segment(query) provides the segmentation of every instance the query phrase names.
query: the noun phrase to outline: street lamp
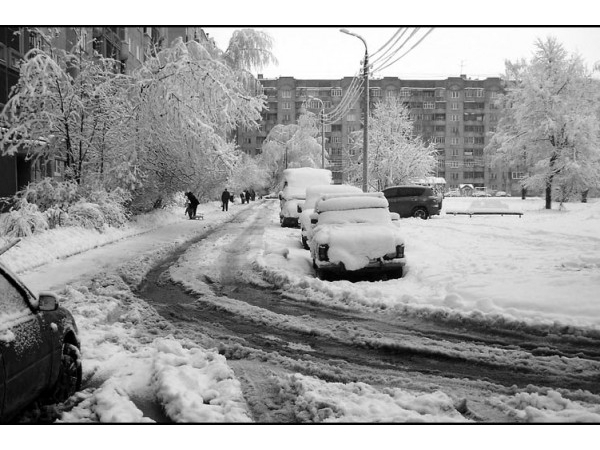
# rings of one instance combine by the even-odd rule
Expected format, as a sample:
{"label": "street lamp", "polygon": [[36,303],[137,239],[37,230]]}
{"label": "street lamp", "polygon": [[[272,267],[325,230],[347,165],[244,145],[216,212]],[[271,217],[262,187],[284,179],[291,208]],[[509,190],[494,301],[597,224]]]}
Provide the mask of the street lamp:
{"label": "street lamp", "polygon": [[321,104],[321,133],[322,137],[321,141],[322,151],[322,168],[325,168],[324,155],[324,103],[321,99],[316,97],[310,96],[309,99],[319,101]]}
{"label": "street lamp", "polygon": [[363,76],[365,81],[364,102],[364,118],[363,141],[363,191],[368,192],[368,185],[367,181],[368,175],[368,129],[369,107],[369,86],[368,63],[368,53],[367,44],[364,38],[343,28],[339,30],[343,33],[356,37],[362,41],[365,47],[365,52],[363,66]]}

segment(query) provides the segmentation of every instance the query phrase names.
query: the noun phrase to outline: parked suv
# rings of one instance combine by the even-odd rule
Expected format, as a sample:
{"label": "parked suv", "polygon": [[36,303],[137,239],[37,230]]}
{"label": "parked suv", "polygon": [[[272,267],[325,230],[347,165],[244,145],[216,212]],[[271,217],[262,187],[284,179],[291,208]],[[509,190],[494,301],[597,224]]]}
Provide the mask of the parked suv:
{"label": "parked suv", "polygon": [[401,218],[412,217],[426,219],[433,215],[439,215],[442,207],[443,196],[435,194],[431,188],[425,186],[413,185],[404,185],[386,188],[383,192],[389,203],[389,210],[398,214]]}
{"label": "parked suv", "polygon": [[35,295],[12,273],[0,263],[0,423],[9,422],[20,412],[36,400],[50,404],[64,401],[81,388],[82,372],[80,347],[75,321],[70,312],[60,306],[54,293],[42,293]]}

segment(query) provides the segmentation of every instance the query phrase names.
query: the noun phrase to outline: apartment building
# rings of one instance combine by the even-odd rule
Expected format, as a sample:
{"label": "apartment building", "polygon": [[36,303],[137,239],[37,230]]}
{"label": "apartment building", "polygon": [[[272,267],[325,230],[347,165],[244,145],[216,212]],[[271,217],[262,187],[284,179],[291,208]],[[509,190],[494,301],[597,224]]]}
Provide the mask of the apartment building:
{"label": "apartment building", "polygon": [[[209,39],[200,27],[84,27],[43,28],[38,31],[22,27],[0,26],[0,111],[7,102],[11,88],[19,81],[19,63],[25,54],[34,47],[49,51],[51,44],[44,36],[53,33],[52,48],[71,50],[78,44],[88,55],[95,51],[116,61],[114,70],[128,74],[140,67],[149,55],[168,45],[179,36],[186,42],[190,40],[205,41]],[[27,149],[22,149],[17,155],[0,157],[0,211],[4,208],[1,198],[11,196],[31,182],[47,177],[61,178],[64,171],[64,162],[59,158],[48,161],[27,161]]]}
{"label": "apartment building", "polygon": [[[407,80],[391,77],[370,79],[370,108],[374,107],[379,101],[389,97],[400,97],[409,108],[416,132],[436,145],[438,163],[436,176],[445,178],[448,190],[468,186],[481,189],[498,190],[519,193],[519,182],[524,173],[493,169],[485,160],[483,150],[489,139],[489,132],[495,131],[499,117],[499,111],[495,100],[503,90],[501,78],[471,79],[466,76],[438,80]],[[295,123],[305,110],[317,113],[323,108],[326,114],[340,104],[352,83],[351,77],[333,80],[298,80],[292,77],[282,77],[275,79],[265,79],[258,75],[268,106],[264,111],[259,132],[240,130],[238,134],[238,143],[245,152],[252,155],[260,153],[262,145],[270,130],[277,124]],[[349,159],[355,156],[348,143],[348,134],[362,128],[362,97],[351,104],[345,116],[336,123],[325,126],[325,149],[336,184],[344,181],[344,169]]]}

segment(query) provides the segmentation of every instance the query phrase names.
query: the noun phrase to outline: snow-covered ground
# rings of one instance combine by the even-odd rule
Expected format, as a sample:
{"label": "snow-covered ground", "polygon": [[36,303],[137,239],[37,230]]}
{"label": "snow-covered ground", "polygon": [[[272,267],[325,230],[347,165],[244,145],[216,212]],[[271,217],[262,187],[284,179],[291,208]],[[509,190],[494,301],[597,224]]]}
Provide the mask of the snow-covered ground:
{"label": "snow-covered ground", "polygon": [[[246,255],[267,281],[292,294],[312,295],[316,301],[341,303],[356,308],[393,308],[398,311],[449,317],[467,316],[490,326],[500,322],[503,327],[526,322],[529,326],[597,336],[600,331],[600,201],[564,204],[564,209],[543,210],[543,199],[501,199],[509,208],[524,210],[524,216],[439,216],[430,220],[404,219],[398,222],[406,241],[407,270],[403,279],[381,282],[322,281],[314,278],[309,252],[301,248],[299,230],[279,227],[277,200],[267,201],[272,220],[263,237]],[[122,278],[135,285],[150,266],[187,236],[222,224],[226,219],[248,205],[237,205],[224,214],[216,203],[199,206],[205,221],[187,221],[180,210],[159,212],[131,224],[127,229],[100,233],[76,229],[58,230],[25,239],[0,258],[36,289],[59,285],[52,277],[71,260],[77,259],[80,272],[64,289],[64,305],[73,312],[80,329],[87,389],[76,396],[77,406],[61,418],[66,422],[150,422],[133,403],[157,399],[170,419],[179,422],[243,422],[251,420],[238,380],[218,351],[204,344],[201,335],[188,339],[178,334],[172,326],[133,294]],[[399,389],[380,390],[361,383],[339,384],[297,374],[280,380],[282,393],[293,393],[311,421],[372,422],[399,421],[450,422],[467,420],[455,410],[449,392],[410,392]],[[600,422],[600,398],[590,394],[575,402],[551,390],[500,396],[490,399],[508,420],[536,422]],[[192,276],[199,266],[209,267],[229,241],[223,238],[196,252],[193,246],[170,273],[174,280],[187,281],[194,290],[202,291],[202,282]],[[63,261],[59,258],[99,246],[109,254],[122,279],[103,268],[100,273],[93,251]],[[444,209],[469,208],[474,199],[445,198]],[[124,254],[123,245],[136,238],[139,243],[129,254]],[[148,245],[157,235],[163,238],[160,244]],[[317,405],[330,405],[324,416]],[[498,208],[498,199],[477,199],[494,201],[490,207]],[[94,274],[90,284],[85,274]],[[107,246],[111,240],[123,240]]]}

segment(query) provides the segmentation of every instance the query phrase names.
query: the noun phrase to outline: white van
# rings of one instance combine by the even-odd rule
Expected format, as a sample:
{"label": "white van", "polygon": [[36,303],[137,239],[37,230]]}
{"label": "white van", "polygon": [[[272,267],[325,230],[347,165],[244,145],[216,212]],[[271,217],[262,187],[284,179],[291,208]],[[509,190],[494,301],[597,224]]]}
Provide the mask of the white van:
{"label": "white van", "polygon": [[306,188],[312,186],[317,185],[332,184],[332,174],[330,170],[304,167],[298,168],[285,169],[283,172],[283,189],[279,194],[281,208],[280,213],[280,223],[282,227],[297,227],[299,215],[298,206],[302,206],[306,197]]}

